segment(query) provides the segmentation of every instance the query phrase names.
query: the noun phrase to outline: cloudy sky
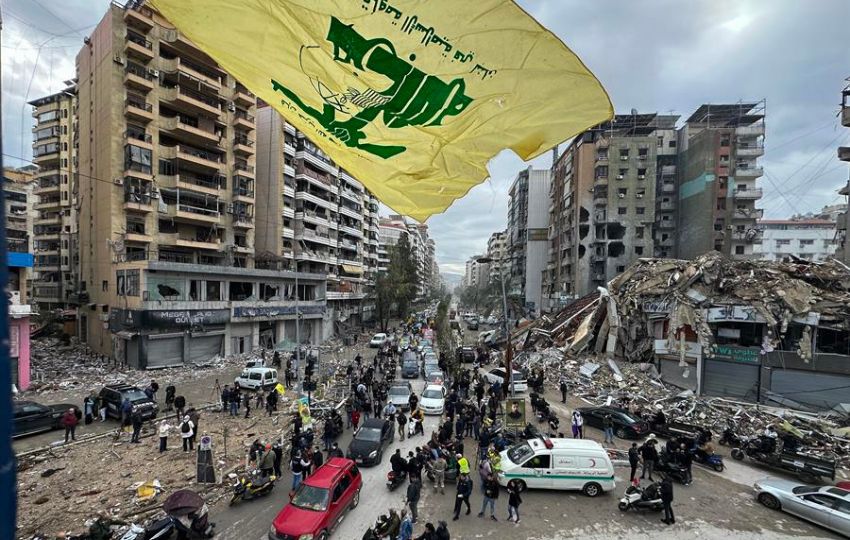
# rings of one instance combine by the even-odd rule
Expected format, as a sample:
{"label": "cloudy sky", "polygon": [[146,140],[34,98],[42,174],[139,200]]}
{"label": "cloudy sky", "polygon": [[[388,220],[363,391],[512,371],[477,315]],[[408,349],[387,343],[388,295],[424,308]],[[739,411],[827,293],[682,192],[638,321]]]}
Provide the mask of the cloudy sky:
{"label": "cloudy sky", "polygon": [[[841,128],[837,118],[841,91],[850,73],[850,52],[846,31],[850,5],[846,0],[648,0],[637,2],[622,0],[518,0],[523,7],[570,46],[606,86],[617,112],[641,111],[688,115],[700,104],[767,99],[766,155],[762,158],[766,173],[761,182],[766,194],[761,203],[767,218],[781,218],[841,201],[835,191],[848,178],[848,167],[836,159],[836,147],[850,141],[850,130]],[[62,89],[62,81],[74,77],[74,58],[83,38],[100,20],[109,2],[105,0],[5,0],[2,43],[4,155],[30,157],[31,112],[25,101]],[[491,179],[479,186],[443,214],[428,220],[437,244],[438,258],[443,272],[462,273],[465,259],[484,250],[490,233],[505,228],[508,184],[525,164],[511,153],[502,153],[490,163]],[[535,166],[550,166],[550,155],[536,159]],[[9,165],[20,164],[4,158]]]}

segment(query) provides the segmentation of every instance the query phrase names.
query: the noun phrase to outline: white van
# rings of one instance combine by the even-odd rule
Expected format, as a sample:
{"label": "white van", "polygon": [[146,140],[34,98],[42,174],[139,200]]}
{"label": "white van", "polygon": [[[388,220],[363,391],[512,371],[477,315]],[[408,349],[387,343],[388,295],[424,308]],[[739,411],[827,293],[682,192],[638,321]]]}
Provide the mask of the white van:
{"label": "white van", "polygon": [[246,388],[255,390],[268,388],[276,386],[277,382],[277,372],[274,368],[258,367],[250,367],[243,370],[241,374],[233,380],[242,388]]}
{"label": "white van", "polygon": [[550,439],[541,437],[529,440],[515,445],[501,453],[501,470],[498,474],[498,482],[504,487],[511,479],[518,479],[528,488],[568,490],[580,490],[592,498],[615,488],[615,480],[613,464],[604,448],[598,443],[592,440],[559,438]]}

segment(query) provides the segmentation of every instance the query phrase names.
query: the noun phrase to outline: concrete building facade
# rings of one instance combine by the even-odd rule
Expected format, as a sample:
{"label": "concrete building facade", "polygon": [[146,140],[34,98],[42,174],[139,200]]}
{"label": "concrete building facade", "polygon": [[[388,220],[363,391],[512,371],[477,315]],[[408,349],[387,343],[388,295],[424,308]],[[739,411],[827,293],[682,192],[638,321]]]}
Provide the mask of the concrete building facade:
{"label": "concrete building facade", "polygon": [[77,125],[77,106],[76,87],[70,86],[60,92],[29,102],[33,109],[33,162],[38,168],[34,193],[39,198],[34,207],[37,214],[33,226],[34,251],[33,302],[45,310],[66,307],[75,301],[78,285],[79,248],[78,244],[77,155],[78,138]]}
{"label": "concrete building facade", "polygon": [[679,131],[679,148],[678,218],[677,223],[678,245],[676,254],[680,258],[691,258],[713,249],[733,258],[756,258],[753,247],[761,234],[756,222],[763,216],[763,210],[756,208],[757,201],[762,198],[762,190],[758,185],[758,179],[764,173],[757,159],[764,154],[765,106],[764,101],[732,104],[703,104],[691,115]]}
{"label": "concrete building facade", "polygon": [[505,271],[509,273],[509,265],[507,259],[508,255],[507,250],[507,235],[505,231],[500,231],[491,234],[488,240],[487,253],[487,258],[491,259],[489,266],[488,282],[493,283],[501,280],[501,272],[504,260]]}
{"label": "concrete building facade", "polygon": [[507,230],[508,257],[511,270],[510,293],[523,298],[525,309],[530,313],[539,313],[542,306],[542,283],[543,271],[547,264],[548,242],[548,212],[551,176],[549,170],[529,168],[519,172],[509,189],[508,225]]}
{"label": "concrete building facade", "polygon": [[791,255],[804,259],[815,261],[821,261],[833,255],[836,249],[836,222],[828,220],[806,219],[797,220],[759,220],[757,224],[760,235],[758,241],[754,243],[754,252],[760,259],[771,260],[781,260]]}
{"label": "concrete building facade", "polygon": [[[847,183],[839,189],[839,195],[843,196],[845,208],[842,212],[837,213],[836,220],[836,235],[837,249],[834,257],[846,264],[850,264],[850,238],[848,238],[848,225],[850,221],[848,217],[848,203],[850,203],[850,178]],[[842,127],[850,127],[850,84],[843,89],[840,116]],[[838,159],[845,162],[850,162],[850,147],[843,146],[838,148]]]}

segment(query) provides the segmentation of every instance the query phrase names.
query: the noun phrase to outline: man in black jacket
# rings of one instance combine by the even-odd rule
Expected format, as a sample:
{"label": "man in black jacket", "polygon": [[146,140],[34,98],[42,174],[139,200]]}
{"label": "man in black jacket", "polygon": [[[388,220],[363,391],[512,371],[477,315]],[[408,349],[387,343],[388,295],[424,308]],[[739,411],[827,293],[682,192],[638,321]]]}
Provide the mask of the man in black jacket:
{"label": "man in black jacket", "polygon": [[668,525],[674,524],[675,520],[671,505],[673,498],[673,486],[670,477],[666,477],[662,480],[660,489],[661,493],[661,497],[665,515],[664,519],[661,520]]}
{"label": "man in black jacket", "polygon": [[630,465],[631,469],[630,474],[630,483],[634,481],[636,473],[637,468],[640,460],[637,444],[633,442],[628,452],[628,458]]}
{"label": "man in black jacket", "polygon": [[458,520],[462,504],[466,504],[466,514],[468,515],[471,511],[469,499],[473,489],[473,483],[467,474],[462,474],[458,479],[456,488],[457,492],[454,508],[454,513],[453,520]]}
{"label": "man in black jacket", "polygon": [[654,481],[652,476],[658,457],[658,452],[655,446],[656,442],[655,439],[649,439],[640,447],[640,455],[643,461],[641,479],[644,479],[648,472],[649,481]]}

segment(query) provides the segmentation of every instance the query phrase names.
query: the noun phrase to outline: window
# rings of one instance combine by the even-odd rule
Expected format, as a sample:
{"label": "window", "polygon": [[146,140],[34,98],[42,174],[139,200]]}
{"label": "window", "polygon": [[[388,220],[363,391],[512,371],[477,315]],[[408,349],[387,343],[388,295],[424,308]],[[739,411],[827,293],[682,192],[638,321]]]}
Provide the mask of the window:
{"label": "window", "polygon": [[800,239],[799,242],[800,246],[811,246],[814,244],[814,240],[812,239]]}
{"label": "window", "polygon": [[628,190],[627,188],[618,188],[618,194],[620,198],[625,198],[623,197],[627,196]]}
{"label": "window", "polygon": [[108,282],[107,280],[103,280],[102,283],[102,290],[103,292],[107,292],[108,290]]}
{"label": "window", "polygon": [[850,517],[850,501],[838,499],[833,509],[835,511],[846,516]]}
{"label": "window", "polygon": [[645,168],[639,168],[638,171],[638,179],[643,179],[645,178],[647,173],[647,169]]}
{"label": "window", "polygon": [[625,215],[627,212],[627,208],[623,207],[618,207],[618,215]]}
{"label": "window", "polygon": [[522,466],[526,468],[545,469],[550,469],[551,456],[547,455],[539,455],[533,457],[524,463]]}
{"label": "window", "polygon": [[623,265],[618,265],[616,268],[617,273],[621,273],[625,271],[625,266]]}
{"label": "window", "polygon": [[727,135],[725,135],[721,137],[720,142],[720,146],[723,147],[729,147],[730,145],[730,137]]}
{"label": "window", "polygon": [[602,161],[606,161],[608,158],[608,153],[607,149],[599,149],[597,152],[597,160]]}
{"label": "window", "polygon": [[744,253],[744,246],[740,245],[736,245],[738,246],[735,246],[735,254],[738,255],[743,255]]}
{"label": "window", "polygon": [[835,499],[830,496],[822,494],[811,494],[803,497],[803,499],[810,503],[820,506],[831,508]]}
{"label": "window", "polygon": [[850,332],[839,330],[835,330],[823,327],[818,327],[816,337],[816,352],[822,353],[846,355],[850,354]]}
{"label": "window", "polygon": [[636,212],[638,215],[642,215],[645,214],[645,208],[643,207],[636,207]]}
{"label": "window", "polygon": [[777,239],[775,242],[776,247],[778,248],[782,246],[785,246],[790,245],[791,240],[789,239]]}
{"label": "window", "polygon": [[663,138],[662,136],[658,136],[657,139],[657,146],[658,148],[662,148],[663,146]]}
{"label": "window", "polygon": [[600,166],[595,168],[595,178],[607,178],[608,176],[608,166]]}
{"label": "window", "polygon": [[351,484],[351,480],[348,474],[345,474],[340,480],[339,484],[335,487],[332,500],[335,502],[342,496]]}
{"label": "window", "polygon": [[618,169],[618,179],[624,177],[628,174],[628,168],[622,168]]}
{"label": "window", "polygon": [[715,222],[713,227],[715,231],[722,231],[723,227],[723,223],[721,222]]}
{"label": "window", "polygon": [[151,150],[131,145],[125,145],[125,169],[133,170],[148,174],[152,172],[151,160],[152,160]]}
{"label": "window", "polygon": [[208,280],[205,282],[206,288],[206,301],[222,301],[222,282],[218,281],[212,281]]}
{"label": "window", "polygon": [[643,246],[635,246],[634,250],[636,255],[642,255],[644,251],[644,250]]}
{"label": "window", "polygon": [[638,158],[643,160],[647,158],[648,156],[648,149],[646,148],[639,148],[638,151]]}
{"label": "window", "polygon": [[668,142],[668,147],[671,148],[676,148],[677,144],[677,142],[676,140],[672,140]]}
{"label": "window", "polygon": [[625,148],[627,149],[620,149],[619,151],[619,155],[621,160],[627,160],[629,156],[629,149]]}

